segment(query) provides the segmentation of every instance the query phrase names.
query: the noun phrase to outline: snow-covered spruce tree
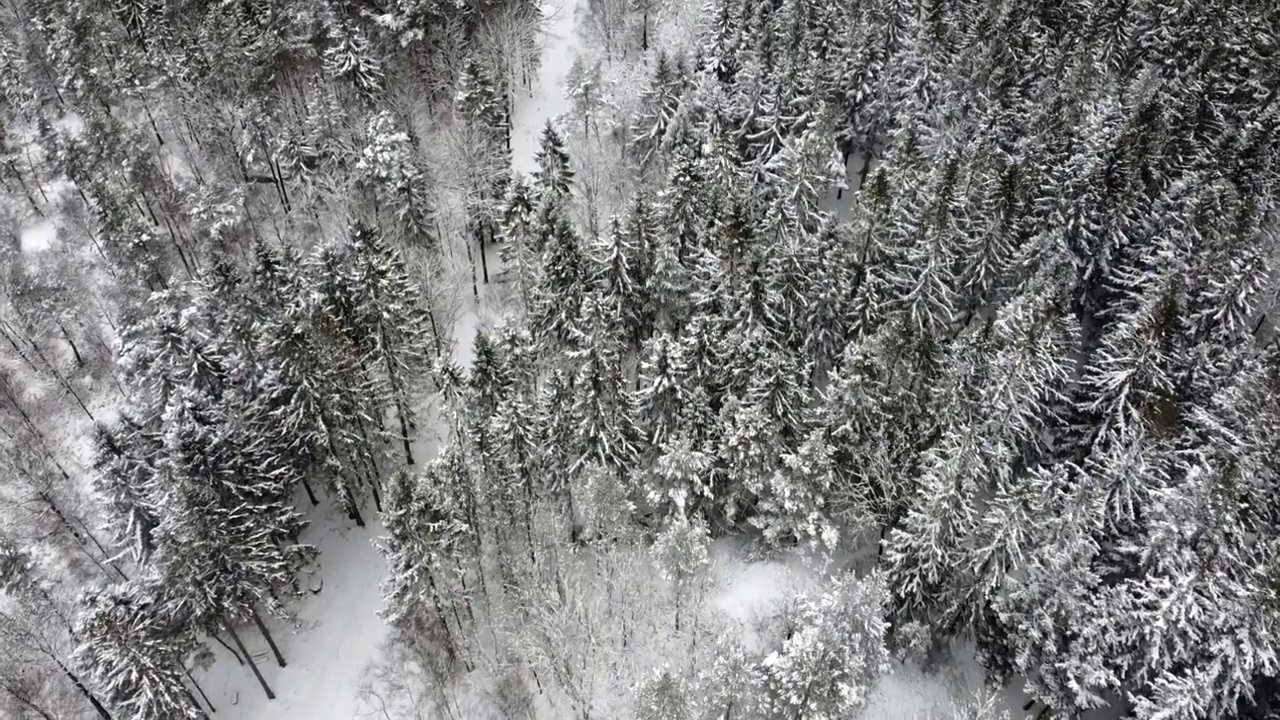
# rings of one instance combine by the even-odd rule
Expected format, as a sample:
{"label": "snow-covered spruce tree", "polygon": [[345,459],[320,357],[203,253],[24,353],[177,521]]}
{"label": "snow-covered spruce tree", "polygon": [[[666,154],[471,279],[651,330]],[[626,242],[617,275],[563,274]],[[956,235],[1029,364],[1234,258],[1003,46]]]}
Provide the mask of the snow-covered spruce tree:
{"label": "snow-covered spruce tree", "polygon": [[689,259],[682,262],[679,248],[667,232],[658,232],[653,242],[652,253],[652,265],[646,284],[646,289],[650,297],[648,303],[648,318],[654,331],[661,329],[671,332],[677,331],[688,321],[691,310],[690,296],[696,283],[690,265],[698,258],[691,253]]}
{"label": "snow-covered spruce tree", "polygon": [[428,177],[418,158],[410,135],[400,127],[392,113],[384,111],[375,114],[369,119],[365,133],[365,143],[354,169],[357,180],[369,198],[378,225],[387,236],[408,247],[433,248],[437,242],[433,225],[433,213],[428,196]]}
{"label": "snow-covered spruce tree", "polygon": [[647,277],[645,255],[649,249],[643,244],[648,237],[625,231],[616,218],[593,248],[596,262],[595,276],[605,299],[612,311],[620,317],[620,329],[625,335],[633,351],[637,349],[646,328],[648,318],[644,290]]}
{"label": "snow-covered spruce tree", "polygon": [[[360,322],[369,317],[364,306],[361,259],[357,258],[354,236],[345,242],[320,248],[312,258],[308,271],[318,289],[313,295],[315,302],[310,311],[315,346],[331,383],[324,398],[332,403],[332,415],[326,415],[333,452],[329,461],[338,477],[349,483],[342,493],[352,495],[347,510],[360,524],[354,492],[362,486],[367,487],[380,507],[380,468],[386,456],[385,444],[389,434],[385,427],[386,415],[392,400],[390,389],[371,355],[370,346],[378,342],[377,337],[366,332]],[[304,372],[315,370],[300,368]]]}
{"label": "snow-covered spruce tree", "polygon": [[750,522],[761,529],[767,541],[773,543],[784,541],[804,541],[814,545],[820,544],[828,550],[836,548],[841,532],[831,520],[826,501],[837,481],[835,462],[832,449],[823,430],[815,430],[808,435],[796,450],[782,455],[780,467],[773,471],[760,486],[757,507],[758,514]]}
{"label": "snow-covered spruce tree", "polygon": [[888,668],[889,656],[885,646],[886,623],[883,618],[884,590],[878,579],[873,576],[865,578],[846,577],[836,580],[832,587],[817,598],[802,598],[793,619],[794,626],[781,649],[772,653],[763,660],[772,710],[778,717],[829,720],[846,717],[867,702],[872,683]]}
{"label": "snow-covered spruce tree", "polygon": [[384,515],[387,533],[380,545],[392,571],[382,588],[388,606],[384,618],[402,634],[402,640],[425,651],[440,642],[451,662],[465,656],[469,624],[464,625],[460,606],[469,607],[464,595],[466,586],[461,574],[460,556],[464,553],[474,553],[474,529],[468,522],[456,478],[447,478],[445,465],[439,460],[429,464],[420,478],[401,470],[393,476]]}
{"label": "snow-covered spruce tree", "polygon": [[572,405],[566,411],[573,428],[574,444],[578,454],[572,461],[571,470],[586,462],[596,462],[622,473],[629,468],[639,452],[635,413],[634,396],[624,379],[622,368],[620,334],[608,315],[607,306],[599,293],[590,293],[582,299],[582,330],[574,333],[572,339],[573,349],[567,353],[570,362],[574,364]]}
{"label": "snow-covered spruce tree", "polygon": [[754,720],[767,711],[769,703],[765,691],[765,668],[761,665],[759,657],[744,647],[740,640],[729,634],[714,635],[714,647],[711,664],[697,669],[698,689],[703,712],[701,716],[707,720],[719,720],[725,718],[738,718],[742,720]]}
{"label": "snow-covered spruce tree", "polygon": [[588,286],[591,268],[589,258],[582,246],[582,241],[566,218],[558,214],[548,218],[552,224],[546,227],[545,246],[541,277],[532,294],[533,305],[532,324],[539,342],[548,348],[571,347],[581,330],[580,325],[584,320],[582,289]]}
{"label": "snow-covered spruce tree", "polygon": [[688,720],[696,716],[697,705],[690,697],[685,683],[667,667],[652,671],[652,676],[642,683],[635,689],[636,701],[635,717],[639,720]]}
{"label": "snow-covered spruce tree", "polygon": [[163,445],[156,433],[133,420],[127,413],[121,413],[118,428],[95,425],[95,489],[102,497],[115,520],[112,527],[115,544],[129,551],[135,563],[143,562],[155,551],[153,532],[160,520],[150,495],[155,469]]}
{"label": "snow-covered spruce tree", "polygon": [[534,553],[534,526],[537,500],[542,497],[546,484],[541,474],[545,455],[543,438],[544,424],[537,394],[518,365],[531,363],[528,350],[509,350],[515,381],[512,391],[495,409],[487,421],[491,444],[486,464],[492,474],[489,480],[499,506],[513,521],[513,532],[518,528],[521,540],[516,541],[531,558]]}
{"label": "snow-covered spruce tree", "polygon": [[990,329],[962,334],[944,360],[944,380],[935,390],[935,406],[952,408],[956,419],[944,426],[938,442],[921,454],[917,494],[900,530],[892,531],[885,548],[896,612],[950,634],[966,627],[984,638],[990,604],[999,595],[1020,559],[1031,547],[1035,521],[1045,501],[1020,474],[1017,458],[1032,459],[1044,456],[1046,430],[1061,421],[1059,409],[1071,369],[1067,351],[1075,331],[1072,319],[1061,317],[1059,307],[1033,291],[1004,306]]}
{"label": "snow-covered spruce tree", "polygon": [[[286,491],[293,486],[287,466],[279,465],[257,442],[243,434],[244,421],[224,415],[217,406],[193,393],[176,397],[162,421],[165,428],[165,459],[157,466],[166,481],[155,489],[156,505],[165,509],[155,530],[157,551],[151,563],[164,588],[157,597],[167,613],[208,630],[229,629],[237,622],[251,619],[270,644],[281,667],[286,662],[267,632],[256,607],[281,610],[281,598],[294,590],[296,570],[314,555],[314,548],[295,542],[305,523],[292,505]],[[272,694],[259,676],[268,696]]]}
{"label": "snow-covered spruce tree", "polygon": [[667,138],[667,132],[679,108],[682,96],[688,84],[687,69],[682,61],[673,59],[664,51],[660,51],[657,58],[647,87],[641,97],[639,111],[632,124],[630,145],[635,158],[642,168],[650,166],[656,158],[661,157],[660,151]]}
{"label": "snow-covered spruce tree", "polygon": [[540,214],[544,214],[552,207],[564,208],[558,203],[568,199],[574,177],[574,173],[570,166],[570,159],[565,149],[564,140],[549,120],[542,131],[539,148],[535,156],[536,170],[533,177],[534,197]]}
{"label": "snow-covered spruce tree", "polygon": [[534,222],[536,217],[532,190],[527,179],[519,176],[509,184],[502,209],[500,228],[502,241],[499,250],[504,269],[513,277],[522,312],[529,313],[532,309],[531,295],[533,286],[539,274],[539,239]]}
{"label": "snow-covered spruce tree", "polygon": [[374,52],[365,28],[345,15],[347,10],[333,3],[328,5],[319,15],[326,46],[323,51],[322,59],[324,72],[329,78],[348,82],[359,95],[370,96],[382,88],[384,76],[382,63]]}
{"label": "snow-covered spruce tree", "polygon": [[75,663],[95,687],[100,688],[107,703],[128,718],[185,718],[202,719],[206,716],[182,681],[180,658],[186,642],[185,633],[154,599],[149,590],[130,582],[104,591],[87,593],[81,600],[81,609],[75,623],[75,633],[81,643],[75,654]]}
{"label": "snow-covered spruce tree", "polygon": [[637,400],[640,418],[646,423],[647,442],[656,447],[665,443],[677,433],[681,419],[681,413],[686,409],[692,384],[689,378],[691,373],[690,360],[686,355],[686,345],[666,333],[658,333],[645,343],[640,360]]}
{"label": "snow-covered spruce tree", "polygon": [[354,304],[347,320],[352,341],[361,353],[361,366],[368,374],[378,376],[381,382],[374,385],[374,391],[384,395],[378,400],[384,407],[395,411],[400,431],[400,438],[408,465],[413,465],[411,430],[414,426],[415,387],[428,377],[432,353],[431,341],[427,330],[430,308],[409,275],[400,254],[374,231],[359,225],[353,229],[348,245],[347,290]]}
{"label": "snow-covered spruce tree", "polygon": [[678,499],[676,505],[669,514],[662,530],[655,538],[652,553],[661,574],[672,583],[674,630],[678,636],[682,629],[683,611],[693,607],[695,643],[697,629],[696,625],[699,597],[686,598],[689,582],[698,576],[710,563],[709,548],[709,530],[705,522],[699,517],[690,518],[682,501]]}
{"label": "snow-covered spruce tree", "polygon": [[919,451],[935,442],[939,421],[930,391],[940,374],[937,345],[927,336],[918,335],[903,319],[882,326],[846,348],[815,413],[818,425],[826,427],[841,479],[828,498],[832,513],[852,526],[879,525],[882,534],[899,521],[915,491],[916,466]]}

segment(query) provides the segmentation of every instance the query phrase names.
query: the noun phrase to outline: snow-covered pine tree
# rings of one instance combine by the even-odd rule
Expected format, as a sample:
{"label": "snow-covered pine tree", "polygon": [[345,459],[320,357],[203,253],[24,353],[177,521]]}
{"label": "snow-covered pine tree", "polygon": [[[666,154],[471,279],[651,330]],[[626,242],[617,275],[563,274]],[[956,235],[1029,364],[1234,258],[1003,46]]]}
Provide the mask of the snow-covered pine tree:
{"label": "snow-covered pine tree", "polygon": [[645,262],[643,255],[648,249],[636,242],[645,239],[623,229],[619,221],[615,218],[608,229],[595,244],[594,253],[597,267],[594,272],[604,299],[620,319],[621,330],[633,351],[637,350],[647,325],[647,308],[644,296]]}
{"label": "snow-covered pine tree", "polygon": [[159,513],[152,496],[156,464],[161,458],[163,443],[156,432],[135,421],[123,412],[115,429],[101,424],[95,426],[95,489],[103,498],[114,520],[110,527],[116,545],[129,551],[135,563],[145,562],[155,549],[154,531],[159,522]]}
{"label": "snow-covered pine tree", "polygon": [[577,336],[581,334],[580,326],[583,321],[583,289],[589,286],[591,275],[590,259],[582,245],[581,240],[563,211],[548,212],[539,222],[540,245],[544,247],[540,276],[531,293],[532,305],[530,323],[539,343],[548,351],[573,345]]}
{"label": "snow-covered pine tree", "polygon": [[606,311],[607,305],[599,293],[589,293],[582,300],[583,329],[575,334],[568,357],[574,366],[572,404],[568,411],[579,455],[570,466],[575,469],[585,462],[595,462],[621,473],[628,469],[639,452],[634,397],[623,376],[620,335],[615,323]]}
{"label": "snow-covered pine tree", "polygon": [[856,578],[847,576],[837,580],[832,588],[815,598],[802,598],[797,608],[792,631],[781,650],[772,653],[763,660],[773,711],[783,718],[830,720],[846,717],[867,702],[872,683],[888,669],[889,654],[885,646],[886,623],[882,617],[885,593],[876,577]]}
{"label": "snow-covered pine tree", "polygon": [[520,309],[527,314],[532,311],[531,297],[533,286],[540,273],[539,261],[542,248],[540,234],[536,228],[534,198],[528,180],[518,176],[509,185],[502,210],[500,228],[502,240],[499,251],[505,272],[513,276],[517,295],[521,303]]}
{"label": "snow-covered pine tree", "polygon": [[688,720],[693,717],[697,707],[695,702],[690,698],[688,689],[683,681],[669,668],[661,668],[653,671],[651,676],[636,689],[636,720]]}
{"label": "snow-covered pine tree", "polygon": [[378,227],[404,246],[433,249],[439,240],[435,237],[434,214],[427,192],[429,184],[426,172],[417,157],[417,151],[410,136],[391,113],[385,111],[374,114],[369,120],[365,132],[365,143],[354,169],[357,181],[368,196]]}
{"label": "snow-covered pine tree", "polygon": [[128,583],[105,590],[87,593],[81,600],[81,609],[75,623],[75,635],[82,641],[75,654],[75,662],[95,688],[99,688],[109,705],[131,718],[190,718],[200,720],[206,716],[183,683],[179,663],[185,640],[182,630],[174,627],[173,622],[147,590],[135,583]]}
{"label": "snow-covered pine tree", "polygon": [[474,528],[469,524],[458,494],[461,490],[447,475],[443,461],[437,460],[425,466],[422,476],[416,477],[401,469],[391,480],[384,517],[387,534],[379,544],[390,565],[390,573],[382,588],[388,606],[383,617],[412,644],[426,651],[443,638],[445,652],[452,661],[466,651],[468,626],[464,626],[458,605],[465,604],[465,581],[460,578],[460,559],[463,553],[474,552]]}
{"label": "snow-covered pine tree", "polygon": [[537,169],[533,176],[533,195],[540,214],[545,214],[549,205],[564,209],[563,203],[568,200],[575,174],[570,166],[570,160],[562,137],[548,120],[541,133],[539,148],[535,156]]}
{"label": "snow-covered pine tree", "polygon": [[400,438],[408,465],[413,463],[411,430],[415,425],[416,387],[429,376],[432,350],[427,330],[430,307],[411,278],[399,253],[374,231],[358,225],[352,231],[349,248],[351,264],[347,281],[357,304],[353,309],[353,340],[364,354],[362,362],[367,362],[369,371],[380,374],[388,389],[388,396],[383,402],[395,411],[400,429]]}
{"label": "snow-covered pine tree", "polygon": [[360,95],[371,96],[382,88],[384,77],[382,63],[373,50],[370,39],[362,26],[348,17],[346,8],[336,3],[330,4],[319,15],[323,35],[326,41],[322,57],[324,72],[330,79],[340,79],[350,83]]}
{"label": "snow-covered pine tree", "polygon": [[687,71],[682,60],[673,60],[665,50],[659,52],[647,87],[641,95],[639,111],[632,124],[630,145],[633,153],[642,168],[649,167],[657,157],[661,157],[660,151],[667,140],[667,133],[679,108],[682,96],[688,85]]}

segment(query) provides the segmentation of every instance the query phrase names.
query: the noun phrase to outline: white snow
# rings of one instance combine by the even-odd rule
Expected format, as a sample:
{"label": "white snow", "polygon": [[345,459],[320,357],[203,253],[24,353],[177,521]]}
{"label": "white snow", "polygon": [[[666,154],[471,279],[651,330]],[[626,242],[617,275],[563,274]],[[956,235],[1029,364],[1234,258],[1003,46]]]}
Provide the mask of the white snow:
{"label": "white snow", "polygon": [[22,229],[19,236],[21,251],[29,253],[42,251],[49,248],[56,238],[57,231],[55,226],[51,221],[45,220]]}
{"label": "white snow", "polygon": [[267,618],[267,624],[289,666],[279,669],[261,635],[251,625],[237,630],[278,698],[269,701],[247,667],[242,667],[219,643],[209,642],[218,662],[198,679],[217,711],[216,718],[267,720],[357,718],[368,712],[358,704],[357,691],[365,666],[376,659],[388,629],[377,614],[383,607],[379,584],[386,575],[386,563],[373,543],[383,530],[371,507],[365,511],[368,528],[356,528],[340,510],[323,503],[312,512],[312,525],[302,534],[302,541],[314,544],[319,548],[319,576],[324,580],[321,592],[313,595],[302,580],[304,598],[288,609],[297,616],[294,623]]}
{"label": "white snow", "polygon": [[69,112],[51,122],[53,127],[73,137],[77,137],[83,132],[84,124],[83,118],[77,112]]}

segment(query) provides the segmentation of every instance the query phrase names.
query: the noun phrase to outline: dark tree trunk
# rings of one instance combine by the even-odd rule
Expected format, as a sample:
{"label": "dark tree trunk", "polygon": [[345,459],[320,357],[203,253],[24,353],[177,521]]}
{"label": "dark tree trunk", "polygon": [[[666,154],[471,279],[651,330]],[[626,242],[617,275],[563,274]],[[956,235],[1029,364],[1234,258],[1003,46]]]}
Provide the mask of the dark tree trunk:
{"label": "dark tree trunk", "polygon": [[76,363],[78,367],[84,367],[85,363],[84,359],[78,349],[70,334],[64,326],[59,322],[59,328],[62,332],[64,339],[67,343],[72,351],[75,358]]}
{"label": "dark tree trunk", "polygon": [[860,171],[859,189],[865,186],[870,170],[870,164],[873,157],[871,153],[867,152],[863,159],[863,165]]}
{"label": "dark tree trunk", "polygon": [[471,267],[471,275],[474,299],[478,302],[478,286],[475,260],[469,241],[466,245],[468,260]]}
{"label": "dark tree trunk", "polygon": [[302,479],[302,483],[310,501],[313,507],[314,506],[318,505],[318,500],[312,487],[304,475]]}
{"label": "dark tree trunk", "polygon": [[16,701],[37,714],[45,720],[58,720],[51,716],[27,697],[14,691],[12,688],[4,687],[5,691]]}
{"label": "dark tree trunk", "polygon": [[256,664],[229,622],[224,621],[223,624],[233,642],[243,655],[253,674],[260,684],[269,700],[275,700],[275,695],[258,668]]}
{"label": "dark tree trunk", "polygon": [[378,481],[376,477],[371,478],[369,483],[371,491],[375,504],[375,510],[380,513],[383,511],[380,495]]}
{"label": "dark tree trunk", "polygon": [[278,161],[271,159],[274,167],[274,172],[277,178],[278,186],[286,213],[291,212],[291,203],[285,183],[283,175],[280,169]]}
{"label": "dark tree trunk", "polygon": [[251,611],[252,618],[259,631],[267,642],[275,657],[279,667],[284,668],[287,664],[283,656],[266,627],[256,609]]}
{"label": "dark tree trunk", "polygon": [[144,104],[144,109],[151,127],[160,146],[164,146],[165,142],[149,109]]}
{"label": "dark tree trunk", "polygon": [[184,672],[211,712],[216,712],[216,708],[212,704],[200,685],[190,671],[190,670],[183,666]]}
{"label": "dark tree trunk", "polygon": [[235,649],[231,647],[216,633],[211,633],[211,637],[216,641],[230,653],[231,653],[242,667],[245,663],[245,661]]}
{"label": "dark tree trunk", "polygon": [[193,707],[198,711],[200,717],[208,719],[208,715],[203,709],[199,702],[189,689],[184,686],[183,691]]}
{"label": "dark tree trunk", "polygon": [[18,180],[32,208],[40,218],[46,217],[31,193],[27,185],[25,180],[17,169],[15,164],[10,160],[8,164],[12,173]]}
{"label": "dark tree trunk", "polygon": [[343,492],[347,510],[350,518],[356,523],[358,527],[365,527],[366,525],[362,515],[349,487],[344,487]]}
{"label": "dark tree trunk", "polygon": [[102,720],[114,720],[113,716],[89,690],[77,676],[59,660],[55,660],[80,693],[88,700]]}
{"label": "dark tree trunk", "polygon": [[401,429],[403,448],[405,452],[406,460],[406,464],[410,466],[414,466],[414,459],[412,454],[409,427],[408,428],[407,412],[402,408],[398,408],[397,413]]}

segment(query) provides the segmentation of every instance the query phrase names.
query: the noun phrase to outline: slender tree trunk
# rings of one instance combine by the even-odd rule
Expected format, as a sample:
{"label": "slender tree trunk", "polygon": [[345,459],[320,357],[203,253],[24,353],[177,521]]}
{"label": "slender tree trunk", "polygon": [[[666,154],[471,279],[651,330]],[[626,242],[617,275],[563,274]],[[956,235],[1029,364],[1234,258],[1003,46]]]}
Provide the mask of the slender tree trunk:
{"label": "slender tree trunk", "polygon": [[25,180],[17,169],[15,164],[10,160],[8,164],[12,173],[18,180],[32,208],[40,218],[46,217],[28,187]]}
{"label": "slender tree trunk", "polygon": [[29,147],[25,150],[29,166],[32,172],[33,181],[45,203],[48,204],[49,200],[38,174],[35,164],[31,157],[30,149]]}
{"label": "slender tree trunk", "polygon": [[870,170],[870,164],[873,158],[872,154],[869,152],[863,157],[863,165],[860,171],[859,188],[860,189],[865,186]]}
{"label": "slender tree trunk", "polygon": [[478,286],[475,260],[469,241],[466,244],[466,249],[471,271],[471,276],[473,291],[473,296],[477,303],[478,301]]}
{"label": "slender tree trunk", "polygon": [[[41,499],[57,517],[59,522],[67,532],[76,542],[77,546],[103,573],[110,580],[111,574],[107,567],[88,549],[89,542],[71,523],[63,512],[54,502],[52,498],[43,493],[37,493]],[[102,547],[93,536],[89,534],[92,541],[99,549],[110,565],[126,582],[129,578],[111,561],[111,557]]]}
{"label": "slender tree trunk", "polygon": [[487,266],[487,262],[485,238],[485,225],[481,225],[478,230],[480,258],[483,276],[483,282],[487,285],[490,281]]}
{"label": "slender tree trunk", "polygon": [[379,484],[378,479],[375,477],[371,478],[369,482],[371,491],[375,505],[375,510],[380,513],[383,511],[379,489]]}
{"label": "slender tree trunk", "polygon": [[274,169],[279,185],[279,189],[284,205],[286,213],[291,212],[291,202],[278,161],[273,159]]}
{"label": "slender tree trunk", "polygon": [[233,642],[243,655],[252,672],[257,680],[260,684],[269,700],[275,700],[275,695],[258,668],[256,664],[229,622],[224,619],[223,624]]}
{"label": "slender tree trunk", "polygon": [[437,359],[442,356],[442,344],[439,331],[434,317],[434,313],[429,307],[427,313],[430,322]]}
{"label": "slender tree trunk", "polygon": [[354,498],[349,487],[344,486],[343,492],[346,503],[349,516],[352,520],[356,522],[357,526],[362,528],[366,526],[364,519]]}
{"label": "slender tree trunk", "polygon": [[[452,632],[447,621],[447,615],[442,607],[440,596],[432,574],[428,572],[427,574],[433,602],[438,619],[445,632],[447,640],[446,645],[446,650],[451,661],[457,661],[457,647]],[[461,626],[459,620],[459,632],[461,632]]]}
{"label": "slender tree trunk", "polygon": [[[414,466],[414,461],[410,440],[408,403],[405,398],[406,394],[400,382],[392,381],[392,389],[395,394],[396,411],[401,431],[401,438],[407,465]],[[383,352],[386,369],[389,378],[398,378],[391,355]]]}
{"label": "slender tree trunk", "polygon": [[10,696],[27,708],[36,713],[45,720],[56,720],[28,698],[15,692],[6,686],[5,690]]}
{"label": "slender tree trunk", "polygon": [[65,327],[60,323],[57,324],[62,333],[64,339],[67,343],[72,351],[77,365],[79,367],[84,367],[85,363],[84,359],[78,349],[70,334]]}
{"label": "slender tree trunk", "polygon": [[193,707],[195,708],[201,717],[207,720],[208,716],[199,702],[189,689],[184,686],[183,691]]}
{"label": "slender tree trunk", "polygon": [[45,355],[40,349],[38,344],[32,339],[28,338],[27,341],[30,346],[32,351],[53,374],[57,378],[59,382],[75,400],[82,410],[89,418],[92,422],[97,423],[96,418],[88,408],[87,405],[71,383],[62,373]]}
{"label": "slender tree trunk", "polygon": [[90,703],[98,715],[103,720],[114,720],[113,716],[89,690],[77,676],[58,659],[54,658],[55,661],[77,689]]}
{"label": "slender tree trunk", "polygon": [[318,505],[318,500],[312,487],[308,479],[304,476],[302,479],[302,483],[310,501],[313,507],[314,506]]}
{"label": "slender tree trunk", "polygon": [[235,649],[230,646],[215,632],[211,633],[211,637],[216,641],[230,653],[232,654],[241,666],[245,665],[245,661]]}
{"label": "slender tree trunk", "polygon": [[205,692],[205,688],[200,687],[200,683],[196,683],[196,676],[191,674],[191,670],[188,670],[186,665],[182,665],[182,672],[187,674],[187,679],[191,680],[191,684],[196,688],[196,692],[200,693],[200,697],[205,698],[205,705],[209,706],[209,712],[218,712],[218,708],[214,707],[214,703],[209,702],[209,697]]}
{"label": "slender tree trunk", "polygon": [[149,107],[144,104],[144,109],[154,134],[160,146],[164,146],[165,142],[150,111]]}
{"label": "slender tree trunk", "polygon": [[258,612],[255,609],[251,611],[251,616],[256,626],[267,642],[275,657],[279,667],[283,668],[287,666],[287,663],[266,627]]}
{"label": "slender tree trunk", "polygon": [[402,442],[406,460],[406,464],[410,466],[414,466],[414,460],[411,447],[410,434],[408,425],[407,414],[403,407],[398,407],[397,412],[398,418],[402,434]]}

